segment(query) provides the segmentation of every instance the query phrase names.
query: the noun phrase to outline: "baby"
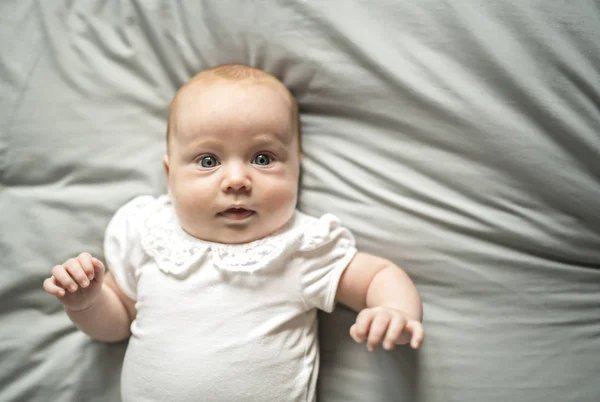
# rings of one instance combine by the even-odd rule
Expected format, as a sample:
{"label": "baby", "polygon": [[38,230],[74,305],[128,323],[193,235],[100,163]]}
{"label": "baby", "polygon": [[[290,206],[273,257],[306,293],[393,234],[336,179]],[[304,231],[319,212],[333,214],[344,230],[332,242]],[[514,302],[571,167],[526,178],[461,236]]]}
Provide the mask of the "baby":
{"label": "baby", "polygon": [[278,79],[260,70],[241,65],[225,65],[201,72],[179,90],[170,106],[166,154],[163,161],[168,183],[168,195],[136,197],[118,210],[106,229],[105,254],[108,272],[101,261],[85,252],[54,267],[43,288],[59,298],[72,322],[89,336],[108,343],[130,339],[122,371],[122,397],[124,401],[314,401],[318,371],[317,308],[331,313],[337,301],[359,312],[355,323],[350,329],[351,338],[373,350],[380,344],[388,351],[405,342],[418,349],[424,337],[420,296],[408,276],[388,260],[356,251],[354,238],[331,213],[317,219],[296,211],[300,163],[302,158],[298,109],[293,96]]}

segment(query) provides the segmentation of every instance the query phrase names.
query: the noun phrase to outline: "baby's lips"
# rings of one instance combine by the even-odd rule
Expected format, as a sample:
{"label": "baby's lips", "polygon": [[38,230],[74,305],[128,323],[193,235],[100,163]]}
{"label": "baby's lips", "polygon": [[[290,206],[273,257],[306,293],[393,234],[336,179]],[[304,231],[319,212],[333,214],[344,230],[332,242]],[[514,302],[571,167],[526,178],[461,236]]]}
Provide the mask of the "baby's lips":
{"label": "baby's lips", "polygon": [[241,220],[249,217],[255,213],[253,210],[242,208],[230,208],[218,214],[226,218],[237,220]]}

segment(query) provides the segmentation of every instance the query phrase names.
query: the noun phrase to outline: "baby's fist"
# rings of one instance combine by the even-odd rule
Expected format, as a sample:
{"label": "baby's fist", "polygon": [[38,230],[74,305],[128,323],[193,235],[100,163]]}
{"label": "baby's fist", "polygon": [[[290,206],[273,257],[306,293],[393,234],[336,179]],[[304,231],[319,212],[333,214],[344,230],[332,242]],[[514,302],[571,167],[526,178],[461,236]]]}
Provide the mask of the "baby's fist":
{"label": "baby's fist", "polygon": [[350,329],[350,335],[356,342],[361,343],[367,341],[367,347],[369,351],[374,351],[381,342],[385,350],[392,350],[396,344],[405,344],[410,342],[412,348],[417,349],[422,343],[424,336],[423,326],[421,322],[409,318],[401,311],[393,307],[381,306],[380,307],[368,308],[361,311],[358,315],[355,323]]}
{"label": "baby's fist", "polygon": [[43,286],[47,292],[59,298],[66,308],[74,311],[86,309],[93,303],[101,290],[105,269],[101,261],[100,261],[88,253],[81,253],[78,257],[67,260],[64,264],[54,266],[52,270],[52,276],[45,280]]}

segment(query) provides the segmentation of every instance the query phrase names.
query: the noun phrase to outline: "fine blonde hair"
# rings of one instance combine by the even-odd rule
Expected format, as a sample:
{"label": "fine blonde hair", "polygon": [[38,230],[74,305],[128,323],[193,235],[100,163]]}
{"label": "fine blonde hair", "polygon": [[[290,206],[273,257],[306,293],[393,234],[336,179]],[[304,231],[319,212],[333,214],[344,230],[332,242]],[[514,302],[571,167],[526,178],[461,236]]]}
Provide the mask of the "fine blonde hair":
{"label": "fine blonde hair", "polygon": [[220,79],[237,82],[248,82],[254,84],[262,84],[271,86],[280,91],[288,98],[291,106],[291,117],[293,126],[293,130],[297,133],[299,150],[302,152],[300,122],[298,107],[295,99],[291,93],[283,83],[274,76],[264,71],[254,67],[240,64],[223,64],[200,72],[193,77],[178,90],[170,105],[167,130],[167,150],[169,147],[169,142],[173,132],[176,131],[175,116],[181,94],[189,87],[203,81],[214,81]]}

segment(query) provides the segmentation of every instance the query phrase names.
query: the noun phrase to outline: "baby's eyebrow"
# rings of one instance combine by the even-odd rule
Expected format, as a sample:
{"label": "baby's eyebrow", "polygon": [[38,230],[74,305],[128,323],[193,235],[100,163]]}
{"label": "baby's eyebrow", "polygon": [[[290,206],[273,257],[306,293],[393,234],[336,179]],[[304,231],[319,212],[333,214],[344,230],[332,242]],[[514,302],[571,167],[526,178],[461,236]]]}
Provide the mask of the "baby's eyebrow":
{"label": "baby's eyebrow", "polygon": [[216,148],[220,146],[222,146],[222,141],[216,140],[211,138],[207,138],[195,139],[193,138],[184,143],[185,146],[191,148]]}
{"label": "baby's eyebrow", "polygon": [[280,139],[276,138],[268,137],[270,138],[259,137],[261,138],[254,139],[253,142],[256,145],[279,145],[283,143]]}
{"label": "baby's eyebrow", "polygon": [[286,145],[289,145],[292,141],[292,136],[287,133],[265,133],[255,137],[254,142],[258,144]]}

